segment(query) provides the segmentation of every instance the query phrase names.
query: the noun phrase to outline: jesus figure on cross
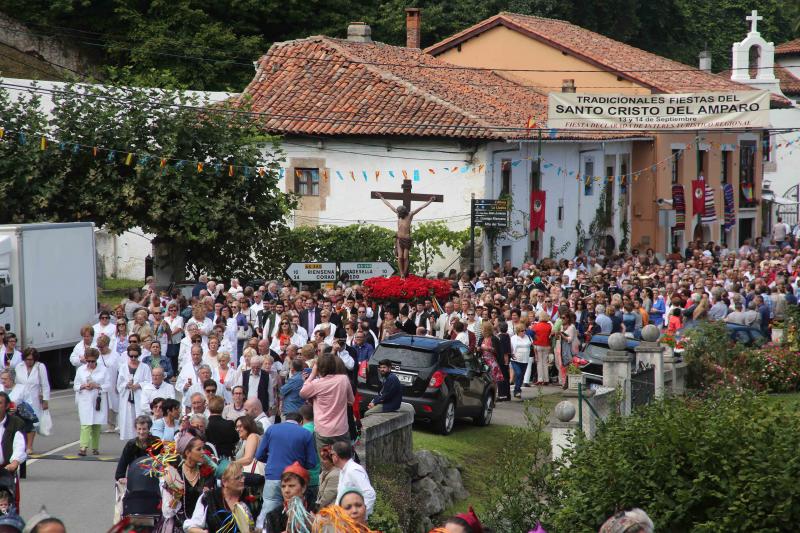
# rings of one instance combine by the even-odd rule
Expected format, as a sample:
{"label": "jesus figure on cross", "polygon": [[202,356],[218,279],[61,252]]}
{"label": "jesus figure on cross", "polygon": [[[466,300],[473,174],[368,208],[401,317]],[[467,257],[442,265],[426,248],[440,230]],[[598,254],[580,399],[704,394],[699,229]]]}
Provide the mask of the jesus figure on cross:
{"label": "jesus figure on cross", "polygon": [[411,226],[414,216],[433,202],[438,198],[432,195],[429,200],[417,209],[410,211],[409,208],[402,204],[396,207],[387,201],[380,192],[374,194],[383,201],[398,217],[398,227],[395,242],[395,250],[398,267],[401,278],[406,278],[408,274],[409,264],[409,255],[412,244],[411,233]]}

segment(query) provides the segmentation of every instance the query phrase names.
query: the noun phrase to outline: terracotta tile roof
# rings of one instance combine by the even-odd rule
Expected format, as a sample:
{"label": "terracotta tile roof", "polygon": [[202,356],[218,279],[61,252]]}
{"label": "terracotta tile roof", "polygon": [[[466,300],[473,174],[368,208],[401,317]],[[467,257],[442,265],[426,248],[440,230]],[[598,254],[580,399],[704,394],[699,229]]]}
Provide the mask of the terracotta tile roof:
{"label": "terracotta tile roof", "polygon": [[[800,94],[800,79],[794,75],[787,69],[781,66],[775,65],[774,69],[774,73],[779,82],[781,90],[785,95],[796,95]],[[756,78],[758,71],[754,68],[750,68],[750,74],[751,78]],[[729,70],[726,70],[719,73],[719,75],[729,77],[733,71]]]}
{"label": "terracotta tile roof", "polygon": [[785,55],[800,54],[800,38],[799,38],[783,43],[775,47],[775,56]]}
{"label": "terracotta tile roof", "polygon": [[[258,60],[256,75],[242,94],[252,99],[253,111],[268,114],[263,119],[266,131],[283,134],[332,135],[371,135],[495,139],[521,138],[529,133],[514,128],[524,128],[531,114],[543,123],[546,118],[547,97],[534,89],[517,84],[489,71],[456,68],[420,50],[386,45],[381,43],[364,43],[317,36],[275,44]],[[570,138],[610,138],[601,134],[581,135],[570,134]]]}
{"label": "terracotta tile roof", "polygon": [[775,69],[775,76],[779,79],[782,92],[787,95],[800,95],[800,78],[797,77],[784,67],[776,66]]}
{"label": "terracotta tile roof", "polygon": [[752,88],[730,80],[628,45],[562,20],[502,12],[427,48],[426,52],[436,55],[484,31],[499,26],[505,26],[581,59],[603,70],[615,73],[619,76],[650,88],[655,92],[677,93],[684,92],[753,90]]}

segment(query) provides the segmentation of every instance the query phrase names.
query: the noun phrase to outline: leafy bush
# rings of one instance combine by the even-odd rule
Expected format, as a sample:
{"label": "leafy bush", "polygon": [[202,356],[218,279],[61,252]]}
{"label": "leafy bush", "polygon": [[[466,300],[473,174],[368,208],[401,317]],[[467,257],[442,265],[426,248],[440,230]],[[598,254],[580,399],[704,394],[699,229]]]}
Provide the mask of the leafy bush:
{"label": "leafy bush", "polygon": [[621,508],[641,507],[653,518],[658,532],[794,531],[800,521],[800,506],[794,504],[800,497],[798,450],[800,446],[800,417],[790,407],[753,394],[736,395],[726,392],[709,398],[672,399],[652,404],[627,418],[612,417],[592,441],[577,438],[575,448],[565,454],[563,466],[551,477],[549,503],[545,526],[549,532],[595,532],[606,518]]}
{"label": "leafy bush", "polygon": [[416,530],[420,517],[417,511],[417,501],[413,498],[409,497],[411,482],[409,475],[401,469],[391,465],[381,465],[370,470],[370,480],[377,493],[377,499],[374,511],[369,520],[369,528],[386,533],[402,533]]}
{"label": "leafy bush", "polygon": [[[483,500],[493,502],[489,508],[476,510],[484,523],[497,531],[529,531],[549,507],[548,479],[555,467],[549,459],[551,449],[549,435],[545,430],[549,417],[549,410],[544,408],[542,396],[533,401],[525,403],[526,426],[514,428],[512,437],[502,456],[496,469],[490,476],[486,485],[489,493]],[[535,414],[533,406],[538,410]]]}
{"label": "leafy bush", "polygon": [[733,364],[732,368],[742,386],[752,390],[776,393],[797,391],[800,386],[800,357],[797,352],[781,345],[769,344],[756,350],[744,351],[738,355]]}
{"label": "leafy bush", "polygon": [[730,338],[724,323],[703,321],[689,331],[681,340],[685,349],[683,354],[684,360],[687,364],[687,385],[694,389],[704,389],[727,385],[736,381],[729,370],[744,349],[743,345],[734,343]]}

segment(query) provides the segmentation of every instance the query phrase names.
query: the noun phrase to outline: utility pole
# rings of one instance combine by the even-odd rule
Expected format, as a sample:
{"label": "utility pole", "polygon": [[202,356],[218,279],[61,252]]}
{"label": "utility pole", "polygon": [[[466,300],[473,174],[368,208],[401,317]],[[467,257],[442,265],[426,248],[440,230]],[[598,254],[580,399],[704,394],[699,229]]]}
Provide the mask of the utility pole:
{"label": "utility pole", "polygon": [[474,274],[475,270],[475,195],[473,192],[471,195],[470,210],[471,208],[470,237],[470,269]]}

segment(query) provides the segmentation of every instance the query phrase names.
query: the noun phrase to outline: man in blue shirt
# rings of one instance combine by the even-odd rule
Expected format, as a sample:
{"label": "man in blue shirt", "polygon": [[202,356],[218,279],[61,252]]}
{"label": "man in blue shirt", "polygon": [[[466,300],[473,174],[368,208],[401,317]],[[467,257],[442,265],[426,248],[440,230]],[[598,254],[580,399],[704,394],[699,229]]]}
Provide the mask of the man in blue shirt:
{"label": "man in blue shirt", "polygon": [[365,417],[375,413],[385,412],[394,412],[399,409],[402,401],[403,391],[403,387],[396,375],[391,372],[391,360],[385,359],[379,362],[378,369],[381,376],[384,380],[380,393],[373,399],[364,415]]}
{"label": "man in blue shirt", "polygon": [[374,347],[370,344],[365,342],[366,338],[365,333],[361,331],[357,331],[354,337],[354,341],[352,347],[356,353],[356,363],[359,364],[364,361],[368,361],[374,352]]}
{"label": "man in blue shirt", "polygon": [[303,372],[305,365],[302,357],[296,356],[292,361],[291,376],[287,381],[280,389],[280,393],[282,400],[282,414],[286,414],[299,411],[300,407],[305,404],[305,400],[301,398],[299,393],[304,383]]}
{"label": "man in blue shirt", "polygon": [[770,311],[765,302],[765,298],[759,294],[754,299],[756,306],[756,310],[758,311],[760,319],[760,329],[763,335],[768,339],[770,338]]}
{"label": "man in blue shirt", "polygon": [[264,518],[270,511],[283,505],[283,499],[280,488],[280,478],[285,468],[296,461],[309,471],[318,465],[318,458],[313,435],[301,426],[302,418],[298,412],[286,414],[284,423],[276,424],[269,426],[260,443],[255,456],[257,460],[265,463],[265,482],[263,492],[263,506],[255,527],[263,529]]}
{"label": "man in blue shirt", "polygon": [[599,333],[609,335],[607,334],[611,334],[613,325],[612,321],[609,316],[605,315],[606,309],[604,305],[600,304],[601,305],[597,305],[595,310],[596,314],[595,322],[600,329]]}

